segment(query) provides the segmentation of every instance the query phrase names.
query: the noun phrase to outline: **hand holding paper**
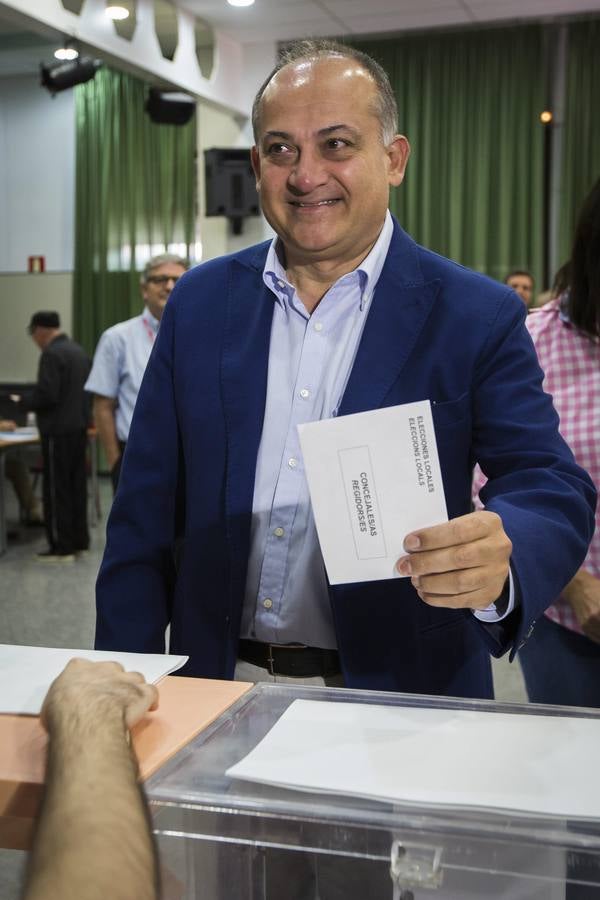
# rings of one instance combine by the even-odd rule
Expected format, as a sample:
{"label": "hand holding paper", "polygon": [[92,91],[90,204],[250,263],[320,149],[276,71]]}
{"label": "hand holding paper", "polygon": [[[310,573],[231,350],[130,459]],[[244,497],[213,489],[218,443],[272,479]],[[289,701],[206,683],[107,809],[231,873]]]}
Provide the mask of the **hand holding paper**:
{"label": "hand holding paper", "polygon": [[329,579],[332,584],[388,579],[400,576],[395,564],[402,554],[403,540],[410,532],[448,520],[430,404],[428,400],[300,425],[298,429],[302,448],[303,460],[320,544]]}
{"label": "hand holding paper", "polygon": [[421,599],[432,606],[458,608],[485,609],[500,596],[508,573],[512,545],[505,532],[500,517],[490,511],[473,512],[448,522],[430,402],[422,401],[298,426],[319,541],[331,584],[387,579],[399,575],[410,576]]}
{"label": "hand holding paper", "polygon": [[115,714],[120,717],[127,728],[131,728],[149,710],[158,709],[158,691],[154,684],[147,683],[142,674],[138,672],[126,671],[120,663],[107,661],[92,661],[75,657],[70,660],[63,671],[52,683],[41,710],[41,722],[47,730],[57,721],[65,727],[76,729],[81,726],[81,717],[86,715],[97,716],[99,709],[104,716]]}
{"label": "hand holding paper", "polygon": [[508,573],[512,545],[504,530],[500,517],[494,513],[481,510],[457,518],[446,523],[411,533],[404,541],[404,549],[409,553],[398,561],[397,568],[401,574],[411,576],[412,583],[423,601],[432,606],[477,609],[485,609],[500,596]]}

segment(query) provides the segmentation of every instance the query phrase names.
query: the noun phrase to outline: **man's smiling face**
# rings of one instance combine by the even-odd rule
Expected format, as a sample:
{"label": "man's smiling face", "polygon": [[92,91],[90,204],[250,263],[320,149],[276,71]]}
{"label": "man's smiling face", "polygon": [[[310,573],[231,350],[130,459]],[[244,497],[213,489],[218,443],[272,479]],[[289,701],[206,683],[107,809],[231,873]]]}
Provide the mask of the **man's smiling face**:
{"label": "man's smiling face", "polygon": [[258,144],[253,150],[252,157],[264,215],[284,243],[287,265],[300,265],[326,261],[336,264],[362,259],[376,240],[383,224],[388,203],[390,186],[401,183],[409,151],[406,139],[397,137],[387,148],[383,143],[377,109],[376,87],[372,77],[352,59],[329,57],[325,59],[303,61],[286,66],[275,75],[264,92],[261,104]]}

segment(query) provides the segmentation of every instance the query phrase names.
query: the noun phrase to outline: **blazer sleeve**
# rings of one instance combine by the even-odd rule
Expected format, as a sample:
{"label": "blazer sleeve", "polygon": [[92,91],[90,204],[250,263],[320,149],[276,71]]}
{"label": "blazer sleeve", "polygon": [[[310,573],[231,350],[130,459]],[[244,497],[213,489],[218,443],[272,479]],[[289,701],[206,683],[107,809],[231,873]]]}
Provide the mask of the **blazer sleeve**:
{"label": "blazer sleeve", "polygon": [[161,326],[142,383],[136,404],[129,439],[126,446],[118,489],[107,525],[107,545],[97,581],[96,595],[97,615],[95,647],[101,649],[162,653],[165,649],[165,630],[169,622],[175,575],[174,552],[183,517],[183,502],[179,485],[180,455],[178,426],[173,386],[174,334],[174,304],[169,302],[162,317]]}
{"label": "blazer sleeve", "polygon": [[497,512],[512,543],[511,565],[520,606],[507,619],[490,626],[476,623],[495,656],[511,645],[513,655],[531,633],[536,620],[555,599],[583,562],[593,533],[596,492],[590,476],[576,463],[572,453],[558,431],[558,418],[550,397],[542,388],[543,376],[532,341],[524,325],[524,310],[515,307],[510,293],[500,305],[477,366],[473,396],[473,446],[475,458],[488,480],[479,495],[486,509]]}

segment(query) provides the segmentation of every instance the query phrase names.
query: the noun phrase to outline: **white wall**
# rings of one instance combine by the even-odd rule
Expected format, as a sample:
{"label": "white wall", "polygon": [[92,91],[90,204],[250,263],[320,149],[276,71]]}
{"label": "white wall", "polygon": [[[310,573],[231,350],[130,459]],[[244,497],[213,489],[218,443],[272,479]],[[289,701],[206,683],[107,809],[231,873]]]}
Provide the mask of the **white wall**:
{"label": "white wall", "polygon": [[0,381],[36,381],[39,351],[27,333],[26,329],[33,313],[40,310],[55,310],[59,313],[62,327],[68,334],[72,334],[72,273],[56,273],[52,274],[8,274],[0,275]]}
{"label": "white wall", "polygon": [[72,91],[59,92],[53,99],[34,76],[0,78],[0,229],[0,272],[26,272],[29,255],[43,255],[46,259],[46,271],[71,271],[73,264],[74,216],[75,130],[74,95]]}

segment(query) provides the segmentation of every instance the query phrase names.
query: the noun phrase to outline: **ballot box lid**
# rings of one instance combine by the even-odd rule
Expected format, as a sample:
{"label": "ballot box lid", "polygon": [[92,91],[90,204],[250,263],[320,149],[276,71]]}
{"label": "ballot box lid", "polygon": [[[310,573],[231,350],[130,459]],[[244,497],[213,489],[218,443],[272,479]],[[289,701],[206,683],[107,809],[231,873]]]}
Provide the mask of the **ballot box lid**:
{"label": "ballot box lid", "polygon": [[[458,873],[482,873],[549,884],[560,881],[600,887],[600,808],[593,799],[600,794],[600,765],[589,766],[585,759],[600,758],[600,711],[572,708],[341,689],[260,684],[251,689],[150,778],[146,785],[158,835],[265,848],[287,848],[302,852],[377,861],[396,872],[400,888],[435,888]],[[262,741],[289,719],[297,739],[280,757]],[[267,780],[249,780],[227,773],[255,750],[256,764]],[[294,757],[307,782],[290,788],[279,780],[287,762],[294,768]],[[339,789],[340,779],[330,765],[339,758],[339,768],[356,773],[356,790]],[[391,763],[394,797],[370,794]],[[485,764],[497,743],[506,755],[490,764],[488,784]],[[455,785],[468,790],[471,770],[476,796],[454,792]],[[473,742],[466,740],[464,758],[455,755],[472,728]],[[548,737],[541,750],[535,743],[538,733]]]}

